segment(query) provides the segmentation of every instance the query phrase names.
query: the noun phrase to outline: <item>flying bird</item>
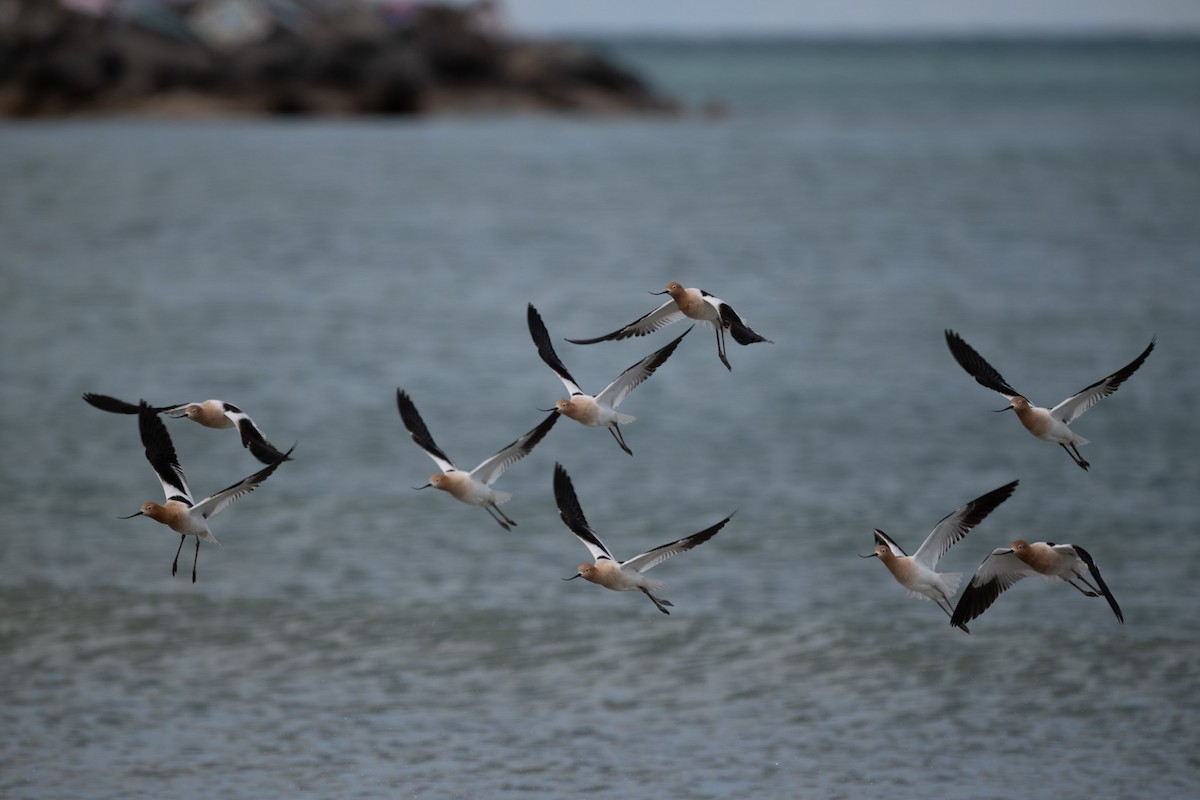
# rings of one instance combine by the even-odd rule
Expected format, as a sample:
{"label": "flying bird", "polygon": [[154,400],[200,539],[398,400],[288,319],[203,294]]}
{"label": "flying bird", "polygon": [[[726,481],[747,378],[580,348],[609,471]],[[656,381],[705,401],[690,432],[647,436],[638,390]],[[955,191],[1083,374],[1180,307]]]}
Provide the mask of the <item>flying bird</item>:
{"label": "flying bird", "polygon": [[[908,595],[933,600],[949,617],[954,613],[950,599],[956,591],[962,577],[961,573],[940,573],[935,570],[938,561],[950,547],[962,539],[1013,493],[1019,481],[1012,481],[961,506],[938,522],[915,553],[911,557],[882,530],[874,529],[876,543],[871,554],[859,556],[863,558],[879,557],[899,584],[908,590]],[[965,626],[960,626],[965,632],[969,633]]]}
{"label": "flying bird", "polygon": [[182,536],[172,564],[172,575],[176,575],[179,556],[187,536],[196,536],[196,547],[191,581],[196,582],[196,565],[201,541],[219,544],[208,525],[208,519],[218,513],[240,497],[252,491],[267,479],[290,454],[290,450],[274,463],[254,474],[198,502],[193,501],[169,434],[156,409],[141,401],[138,415],[139,431],[147,459],[160,481],[166,498],[164,503],[145,502],[136,513],[120,519],[128,519],[143,515],[167,526]]}
{"label": "flying bird", "polygon": [[490,487],[512,464],[530,453],[559,419],[557,412],[553,412],[537,426],[482,462],[469,472],[459,470],[436,444],[408,394],[398,388],[396,398],[400,415],[413,440],[437,465],[440,471],[431,476],[428,483],[418,489],[432,487],[446,492],[461,502],[482,507],[507,531],[517,524],[500,509],[499,505],[511,499],[511,494],[494,490]]}
{"label": "flying bird", "polygon": [[1029,432],[1039,439],[1059,444],[1079,467],[1086,471],[1091,466],[1079,453],[1078,446],[1089,442],[1069,427],[1071,422],[1100,400],[1110,395],[1139,368],[1154,348],[1154,338],[1138,357],[1118,371],[1088,386],[1049,409],[1035,406],[1023,395],[1011,387],[1000,374],[954,331],[946,330],[945,335],[948,346],[956,361],[980,384],[1006,397],[1011,404],[996,413],[1014,409],[1020,421]]}
{"label": "flying bird", "polygon": [[[261,463],[272,465],[286,457],[269,443],[251,418],[234,405],[224,401],[211,399],[198,403],[188,403],[150,408],[155,413],[162,413],[174,418],[186,417],[206,427],[217,429],[237,428],[243,444]],[[113,413],[134,415],[139,413],[139,406],[103,394],[85,393],[82,399],[96,408]]]}
{"label": "flying bird", "polygon": [[992,551],[979,566],[959,599],[951,618],[951,624],[960,627],[979,616],[996,601],[1001,594],[1023,578],[1041,575],[1051,582],[1058,580],[1064,581],[1088,597],[1104,596],[1120,623],[1124,621],[1120,607],[1104,581],[1092,556],[1079,545],[1044,542],[1031,543],[1018,538],[1007,548],[999,548]]}
{"label": "flying bird", "polygon": [[611,383],[595,396],[586,394],[565,367],[555,352],[542,318],[533,305],[529,304],[527,312],[528,327],[541,358],[559,378],[570,394],[569,398],[557,400],[553,410],[586,426],[607,428],[622,449],[632,455],[618,426],[634,422],[635,417],[615,410],[631,391],[651,376],[670,356],[691,328],[663,347],[626,369]]}
{"label": "flying bird", "polygon": [[703,290],[684,287],[676,281],[670,281],[663,292],[650,292],[655,295],[669,294],[671,298],[655,309],[623,327],[606,335],[588,339],[566,339],[571,343],[583,345],[647,335],[686,317],[711,327],[716,332],[718,356],[729,371],[733,370],[727,358],[724,334],[726,329],[738,344],[745,345],[760,342],[774,343],[750,329],[727,303]]}
{"label": "flying bird", "polygon": [[709,540],[730,521],[732,514],[710,527],[700,532],[657,547],[618,563],[612,553],[598,538],[584,516],[569,475],[561,464],[556,464],[553,483],[555,496],[562,520],[591,553],[595,562],[580,564],[575,575],[562,580],[572,580],[579,577],[613,591],[642,591],[663,614],[669,614],[667,607],[673,607],[672,603],[651,593],[662,588],[662,582],[646,578],[644,573],[668,558],[691,549]]}

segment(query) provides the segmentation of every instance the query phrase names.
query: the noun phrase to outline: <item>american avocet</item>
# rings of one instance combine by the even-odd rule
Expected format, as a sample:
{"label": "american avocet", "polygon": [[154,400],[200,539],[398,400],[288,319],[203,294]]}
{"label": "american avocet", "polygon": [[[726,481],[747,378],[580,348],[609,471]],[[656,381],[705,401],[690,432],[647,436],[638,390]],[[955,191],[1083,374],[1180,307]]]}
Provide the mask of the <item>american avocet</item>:
{"label": "american avocet", "polygon": [[[938,561],[952,546],[963,538],[1013,493],[1019,481],[1013,481],[961,506],[938,522],[916,552],[910,557],[882,530],[874,529],[876,544],[871,554],[859,557],[866,558],[879,557],[897,581],[908,590],[908,596],[930,598],[950,616],[954,611],[950,601],[962,578],[962,573],[939,573],[935,570]],[[969,632],[963,625],[962,630]]]}
{"label": "american avocet", "polygon": [[[203,402],[154,407],[149,407],[156,413],[162,413],[174,418],[186,417],[206,427],[217,429],[237,428],[243,444],[260,462],[271,465],[286,457],[266,440],[251,418],[234,405],[220,400],[209,399]],[[82,399],[96,408],[113,413],[134,415],[139,413],[139,406],[103,394],[85,393]]]}
{"label": "american avocet", "polygon": [[528,326],[542,360],[555,372],[570,394],[569,398],[556,401],[554,411],[587,426],[606,427],[623,450],[632,455],[621,434],[619,425],[632,423],[636,417],[617,412],[616,408],[631,391],[653,374],[655,370],[665,362],[691,328],[663,347],[626,369],[611,383],[595,396],[585,394],[563,364],[555,352],[545,325],[535,307],[529,303],[527,314]]}
{"label": "american avocet", "polygon": [[[1058,579],[1066,582],[1088,597],[1104,596],[1119,621],[1123,624],[1123,615],[1118,604],[1102,578],[1095,562],[1089,553],[1078,545],[1043,542],[1030,543],[1020,538],[1012,542],[1011,547],[994,549],[979,566],[959,600],[951,617],[951,624],[960,627],[979,616],[1005,591],[1023,578],[1040,575],[1052,582]],[[1088,582],[1085,571],[1090,574],[1095,583]]]}
{"label": "american avocet", "polygon": [[192,575],[193,584],[196,579],[196,564],[201,540],[218,545],[206,521],[240,497],[252,491],[270,476],[292,451],[290,450],[271,465],[227,488],[196,503],[192,499],[170,437],[156,410],[142,401],[139,407],[138,419],[140,435],[147,459],[160,480],[166,499],[164,503],[148,502],[143,504],[138,512],[123,519],[144,515],[171,528],[182,535],[172,566],[172,575],[176,575],[178,558],[184,542],[189,535],[196,537],[196,548]]}
{"label": "american avocet", "polygon": [[760,342],[772,342],[748,327],[727,303],[703,290],[684,287],[676,281],[667,283],[665,292],[650,292],[656,295],[668,294],[672,298],[657,308],[624,327],[605,335],[589,339],[566,339],[571,343],[583,345],[647,335],[685,317],[693,319],[714,329],[716,334],[719,358],[728,370],[732,369],[726,355],[724,331],[728,330],[738,344],[745,345]]}
{"label": "american avocet", "polygon": [[1141,366],[1156,345],[1154,339],[1136,359],[1118,371],[1088,386],[1049,409],[1032,405],[1027,398],[1012,388],[999,373],[954,331],[946,330],[945,335],[950,351],[958,363],[980,384],[1006,397],[1011,405],[996,412],[1014,410],[1024,427],[1039,439],[1060,444],[1077,465],[1086,471],[1090,465],[1080,454],[1077,447],[1089,442],[1069,428],[1069,424],[1098,401],[1110,395]]}
{"label": "american avocet", "polygon": [[572,580],[579,577],[613,591],[642,591],[662,613],[669,614],[667,607],[674,604],[651,593],[662,587],[662,582],[645,578],[643,573],[670,557],[693,548],[713,537],[731,518],[732,514],[703,531],[660,546],[618,564],[608,549],[598,538],[585,518],[577,498],[571,479],[561,464],[556,464],[553,483],[555,496],[562,520],[587,548],[594,558],[594,564],[580,564],[576,575],[562,580]]}
{"label": "american avocet", "polygon": [[506,515],[498,506],[511,498],[511,494],[494,490],[489,487],[511,465],[531,452],[557,421],[558,414],[553,412],[537,426],[484,461],[469,472],[459,471],[434,441],[411,399],[404,391],[397,389],[397,403],[400,415],[414,442],[437,464],[441,471],[432,475],[428,483],[416,489],[432,487],[446,492],[463,503],[481,506],[506,530],[518,524]]}

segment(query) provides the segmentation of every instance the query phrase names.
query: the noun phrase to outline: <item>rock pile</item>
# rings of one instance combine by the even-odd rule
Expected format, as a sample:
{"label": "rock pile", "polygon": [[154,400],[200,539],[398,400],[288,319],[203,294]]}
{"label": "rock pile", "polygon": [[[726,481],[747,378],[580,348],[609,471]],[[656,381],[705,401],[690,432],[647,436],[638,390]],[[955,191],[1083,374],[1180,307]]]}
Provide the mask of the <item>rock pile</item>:
{"label": "rock pile", "polygon": [[124,4],[118,0],[0,0],[0,116],[33,117],[96,113],[323,115],[414,114],[454,111],[668,112],[675,108],[637,76],[594,51],[564,42],[527,40],[505,33],[494,3],[484,0],[465,6],[432,3],[307,0],[165,0]]}

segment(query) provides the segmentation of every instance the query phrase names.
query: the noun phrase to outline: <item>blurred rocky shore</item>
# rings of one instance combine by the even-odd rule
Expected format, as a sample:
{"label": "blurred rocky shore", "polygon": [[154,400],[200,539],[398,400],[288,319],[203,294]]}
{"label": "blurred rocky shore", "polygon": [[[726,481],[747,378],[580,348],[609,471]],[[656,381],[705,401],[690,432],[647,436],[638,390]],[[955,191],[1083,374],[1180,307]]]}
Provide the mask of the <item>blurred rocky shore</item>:
{"label": "blurred rocky shore", "polygon": [[672,112],[675,106],[635,74],[594,50],[568,42],[526,39],[508,30],[499,4],[485,0],[465,4],[354,0],[0,0],[0,117],[44,117],[73,114],[149,114],[163,116],[262,115],[413,115],[444,112],[541,111],[588,113]]}

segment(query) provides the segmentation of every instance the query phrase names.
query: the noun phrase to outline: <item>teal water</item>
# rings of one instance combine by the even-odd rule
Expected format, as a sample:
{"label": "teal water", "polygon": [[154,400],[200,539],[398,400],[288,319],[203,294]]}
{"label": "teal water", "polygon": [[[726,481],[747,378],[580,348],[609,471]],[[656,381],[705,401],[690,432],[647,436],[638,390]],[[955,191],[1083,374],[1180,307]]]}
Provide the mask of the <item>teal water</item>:
{"label": "teal water", "polygon": [[[0,793],[6,797],[617,797],[1184,797],[1198,779],[1200,565],[1195,356],[1200,257],[1200,52],[1191,44],[1038,45],[624,45],[618,52],[693,105],[720,101],[727,114],[650,120],[513,118],[317,122],[77,120],[0,126],[0,425],[6,450],[0,468]],[[563,387],[537,357],[523,315],[532,301],[555,338],[598,336],[650,310],[668,279],[717,293],[774,343],[730,348],[731,374],[717,361],[712,333],[698,329],[625,404],[630,459],[603,433],[565,421],[499,481],[519,528],[505,534],[480,510],[414,490],[435,468],[400,426],[394,388],[409,391],[442,449],[468,469],[535,424]],[[240,404],[296,460],[212,521],[222,547],[203,547],[195,586],[168,570],[177,539],[146,519],[116,520],[160,493],[129,418],[101,414],[78,399],[85,390],[164,404],[215,397]],[[1017,585],[962,636],[931,603],[909,599],[878,562],[860,560],[878,526],[911,551],[953,507],[1015,478],[1019,490],[940,562],[944,570],[970,572],[990,549],[1020,537],[1085,545],[1126,612],[1120,626],[1103,602],[1033,580]],[[1034,440],[952,361],[941,336],[955,328],[1020,389],[1047,406],[1127,363],[1155,336],[1159,346],[1135,377],[1076,422],[1093,469],[1081,472],[1057,447]],[[567,466],[595,531],[621,557],[736,516],[714,540],[655,569],[676,609],[665,618],[645,598],[563,581],[587,553],[560,522],[550,487],[554,462]],[[167,421],[194,493],[202,496],[258,469],[231,432]],[[576,378],[593,391],[683,328],[639,340],[557,348]]]}

